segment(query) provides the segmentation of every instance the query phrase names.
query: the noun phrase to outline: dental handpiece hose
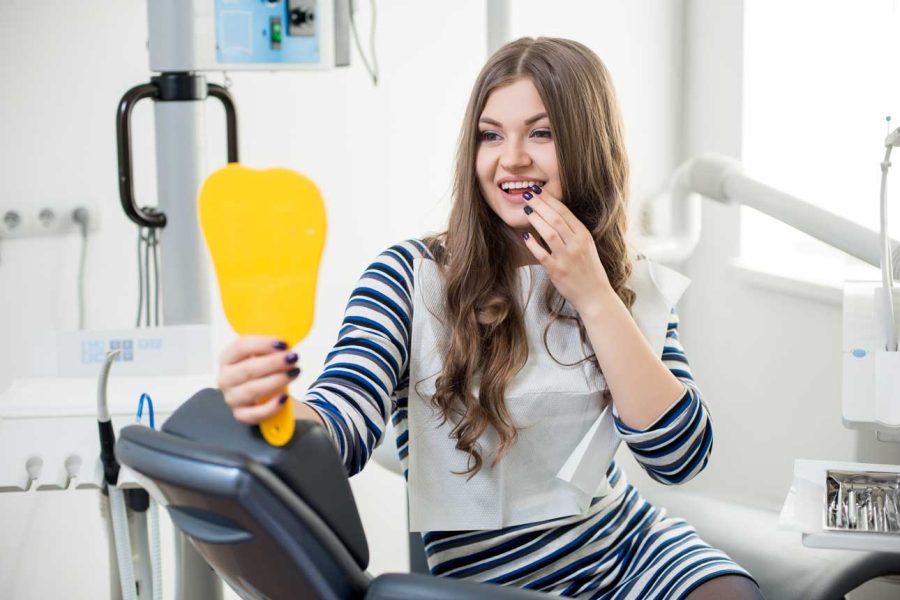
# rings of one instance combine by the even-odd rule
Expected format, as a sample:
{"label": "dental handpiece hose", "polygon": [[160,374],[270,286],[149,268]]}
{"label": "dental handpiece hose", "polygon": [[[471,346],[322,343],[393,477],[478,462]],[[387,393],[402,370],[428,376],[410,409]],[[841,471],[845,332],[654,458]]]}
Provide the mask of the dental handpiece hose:
{"label": "dental handpiece hose", "polygon": [[100,442],[100,456],[104,472],[104,478],[108,486],[115,486],[117,482],[120,466],[115,457],[114,451],[115,441],[115,434],[109,413],[106,395],[107,382],[112,364],[121,351],[117,349],[108,353],[103,365],[98,386],[97,407],[99,436]]}
{"label": "dental handpiece hose", "polygon": [[124,494],[116,485],[120,469],[114,453],[115,436],[109,412],[106,391],[109,374],[112,364],[121,351],[117,349],[107,353],[101,372],[98,384],[97,401],[98,426],[101,446],[100,456],[104,472],[105,488],[107,493],[113,530],[115,553],[122,600],[137,600],[137,593],[128,524],[128,520]]}

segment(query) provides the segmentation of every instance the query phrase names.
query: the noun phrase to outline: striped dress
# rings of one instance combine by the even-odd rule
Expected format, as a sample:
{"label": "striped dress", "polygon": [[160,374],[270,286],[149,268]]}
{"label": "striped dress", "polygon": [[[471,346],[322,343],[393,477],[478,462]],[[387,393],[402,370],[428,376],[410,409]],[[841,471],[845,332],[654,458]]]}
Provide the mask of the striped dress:
{"label": "striped dress", "polygon": [[[638,598],[681,598],[706,580],[729,573],[753,578],[720,550],[708,546],[685,520],[666,517],[665,510],[650,505],[626,479],[625,474],[614,461],[607,471],[609,486],[600,486],[604,493],[593,498],[586,514],[491,530],[428,532],[422,534],[430,571],[435,575],[526,588],[558,596],[599,599]],[[409,355],[413,298],[413,259],[431,255],[420,240],[406,240],[385,250],[366,269],[350,297],[336,344],[327,356],[323,371],[301,399],[321,415],[351,477],[362,470],[381,440],[389,417],[393,425],[401,465],[408,480],[408,436]],[[706,466],[712,447],[712,426],[677,335],[678,318],[673,311],[661,360],[684,385],[687,392],[652,425],[641,431],[629,427],[616,417],[616,427],[636,459],[654,480],[672,486],[688,481]]]}

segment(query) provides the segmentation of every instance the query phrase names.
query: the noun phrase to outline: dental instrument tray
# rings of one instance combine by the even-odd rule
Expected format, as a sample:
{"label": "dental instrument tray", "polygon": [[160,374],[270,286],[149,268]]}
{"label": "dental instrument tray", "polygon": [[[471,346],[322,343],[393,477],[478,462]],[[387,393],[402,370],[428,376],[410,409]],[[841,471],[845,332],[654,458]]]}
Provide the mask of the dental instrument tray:
{"label": "dental instrument tray", "polygon": [[865,532],[896,535],[900,534],[900,515],[897,510],[900,505],[900,474],[896,473],[864,471],[826,470],[824,523],[823,529],[833,531],[842,531]]}

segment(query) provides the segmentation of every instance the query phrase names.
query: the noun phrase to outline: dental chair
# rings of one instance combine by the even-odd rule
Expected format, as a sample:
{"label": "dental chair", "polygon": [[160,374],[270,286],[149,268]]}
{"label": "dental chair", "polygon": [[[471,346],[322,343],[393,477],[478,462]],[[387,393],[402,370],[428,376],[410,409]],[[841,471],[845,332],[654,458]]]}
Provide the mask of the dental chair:
{"label": "dental chair", "polygon": [[683,518],[693,525],[702,539],[714,546],[720,548],[755,577],[763,594],[770,600],[839,600],[858,587],[878,577],[900,576],[900,554],[850,550],[809,548],[801,544],[800,536],[797,532],[777,530],[778,512],[768,507],[750,505],[738,498],[686,492],[675,488],[641,490],[642,494],[657,506],[665,507],[669,517]]}
{"label": "dental chair", "polygon": [[166,508],[175,527],[182,531],[216,572],[242,597],[260,599],[302,598],[392,600],[414,598],[426,600],[481,598],[492,600],[525,600],[546,595],[514,588],[435,577],[419,573],[371,575],[366,572],[369,558],[368,546],[343,463],[326,431],[315,423],[299,420],[293,439],[282,448],[272,447],[263,440],[257,429],[235,422],[219,390],[207,389],[199,392],[170,415],[159,432],[137,424],[121,429],[115,451],[119,462],[129,467],[154,498]]}
{"label": "dental chair", "polygon": [[[658,485],[640,489],[641,494],[656,506],[666,508],[668,516],[687,520],[697,531],[702,539],[715,547],[720,548],[755,577],[764,596],[769,600],[838,600],[865,583],[881,577],[900,578],[900,554],[893,553],[811,548],[802,545],[798,532],[778,530],[778,511],[769,507],[751,505],[741,498],[695,493],[681,488]],[[388,429],[383,443],[373,452],[373,459],[382,466],[402,476],[392,429]],[[420,535],[410,533],[410,560],[414,572],[427,569]]]}
{"label": "dental chair", "polygon": [[[208,389],[196,394],[169,417],[159,432],[139,425],[122,428],[115,454],[168,511],[174,525],[183,532],[217,573],[244,598],[319,598],[383,600],[417,599],[434,600],[473,598],[508,600],[547,597],[537,592],[423,575],[425,561],[421,543],[410,545],[414,573],[373,576],[367,573],[368,547],[343,464],[325,430],[310,421],[298,421],[293,441],[279,449],[265,443],[256,428],[236,423],[218,390]],[[873,578],[900,574],[900,554],[815,549],[802,546],[796,533],[776,530],[777,512],[729,500],[667,488],[641,491],[656,505],[666,507],[670,516],[688,519],[704,540],[726,552],[755,576],[768,600],[837,600]],[[391,429],[373,456],[378,463],[400,473]],[[411,543],[418,541],[419,534],[410,534]]]}

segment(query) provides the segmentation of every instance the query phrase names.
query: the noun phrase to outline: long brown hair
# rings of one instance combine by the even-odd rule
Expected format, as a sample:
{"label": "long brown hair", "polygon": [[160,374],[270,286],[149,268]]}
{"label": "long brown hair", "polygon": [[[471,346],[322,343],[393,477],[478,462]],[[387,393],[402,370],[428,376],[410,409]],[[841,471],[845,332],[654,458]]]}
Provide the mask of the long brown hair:
{"label": "long brown hair", "polygon": [[[625,286],[632,269],[625,242],[629,169],[620,114],[611,78],[602,62],[588,47],[570,40],[540,37],[519,39],[500,48],[483,67],[470,96],[458,144],[453,192],[454,201],[446,231],[424,240],[440,269],[445,292],[444,313],[449,331],[442,372],[436,379],[432,405],[454,424],[451,434],[458,450],[469,453],[468,470],[458,474],[473,476],[482,469],[483,459],[477,441],[489,425],[498,433],[500,442],[492,466],[514,445],[518,432],[504,400],[506,387],[528,359],[528,345],[522,308],[519,304],[515,244],[522,244],[517,234],[492,211],[480,190],[475,166],[478,147],[478,121],[491,91],[525,77],[533,82],[546,108],[551,125],[565,204],[591,232],[612,287],[630,310],[635,293]],[[542,299],[550,318],[542,336],[546,347],[549,327],[559,319],[576,320],[583,344],[587,333],[574,311],[563,311],[566,301],[548,280]],[[472,383],[480,376],[478,398],[472,393]],[[594,355],[582,359],[591,361],[600,373]]]}

